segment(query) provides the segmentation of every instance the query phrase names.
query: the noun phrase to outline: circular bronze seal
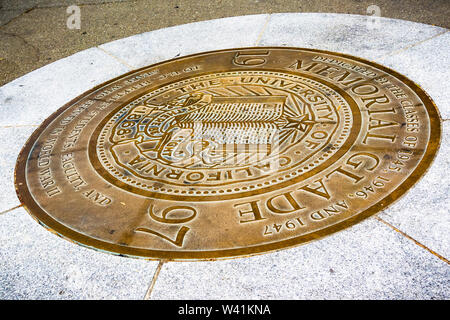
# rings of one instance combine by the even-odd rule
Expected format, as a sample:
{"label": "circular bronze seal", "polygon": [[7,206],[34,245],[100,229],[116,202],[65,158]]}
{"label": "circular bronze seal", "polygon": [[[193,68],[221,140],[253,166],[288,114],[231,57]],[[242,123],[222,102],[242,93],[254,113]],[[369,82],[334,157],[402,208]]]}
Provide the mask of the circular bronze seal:
{"label": "circular bronze seal", "polygon": [[224,50],[186,56],[133,71],[94,88],[59,109],[34,132],[19,155],[16,168],[16,187],[19,198],[28,212],[47,228],[63,237],[85,246],[121,255],[154,259],[193,260],[243,256],[286,248],[319,238],[349,226],[383,209],[404,194],[424,173],[432,161],[440,143],[440,118],[436,107],[423,90],[402,75],[372,62],[341,54],[311,49],[260,47]]}

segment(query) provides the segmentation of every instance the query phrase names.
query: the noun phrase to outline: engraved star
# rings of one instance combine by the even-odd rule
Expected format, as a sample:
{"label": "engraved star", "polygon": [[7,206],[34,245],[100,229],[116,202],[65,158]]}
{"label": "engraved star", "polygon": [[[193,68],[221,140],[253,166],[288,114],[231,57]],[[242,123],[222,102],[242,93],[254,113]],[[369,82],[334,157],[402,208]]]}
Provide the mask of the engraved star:
{"label": "engraved star", "polygon": [[302,132],[304,132],[307,130],[308,126],[316,124],[316,122],[309,119],[310,118],[306,115],[301,115],[303,116],[295,117],[288,117],[286,118],[288,122],[284,127],[285,128],[293,128],[298,130]]}

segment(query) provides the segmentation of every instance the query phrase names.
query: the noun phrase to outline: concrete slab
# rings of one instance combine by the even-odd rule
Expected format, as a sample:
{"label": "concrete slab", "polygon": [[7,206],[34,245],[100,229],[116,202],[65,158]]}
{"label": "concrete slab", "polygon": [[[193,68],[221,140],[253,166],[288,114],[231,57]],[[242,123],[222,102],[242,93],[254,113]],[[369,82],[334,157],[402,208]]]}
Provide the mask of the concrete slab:
{"label": "concrete slab", "polygon": [[[329,12],[350,14],[371,15],[376,13],[384,17],[420,22],[449,28],[450,2],[446,0],[420,1],[402,0],[379,0],[375,3],[371,0],[312,1],[306,0],[249,0],[205,1],[191,0],[175,1],[118,0],[0,0],[0,7],[0,75],[0,86],[47,64],[75,53],[107,42],[150,31],[177,25],[226,17],[277,12],[320,12],[325,13]],[[81,29],[68,29],[66,23],[70,15],[66,11],[68,7],[75,4],[81,8]]]}
{"label": "concrete slab", "polygon": [[244,18],[236,17],[206,21],[179,26],[158,30],[137,35],[105,44],[98,47],[123,61],[135,69],[166,60],[199,52],[238,47],[249,47],[257,45],[260,36],[270,15],[252,15]]}

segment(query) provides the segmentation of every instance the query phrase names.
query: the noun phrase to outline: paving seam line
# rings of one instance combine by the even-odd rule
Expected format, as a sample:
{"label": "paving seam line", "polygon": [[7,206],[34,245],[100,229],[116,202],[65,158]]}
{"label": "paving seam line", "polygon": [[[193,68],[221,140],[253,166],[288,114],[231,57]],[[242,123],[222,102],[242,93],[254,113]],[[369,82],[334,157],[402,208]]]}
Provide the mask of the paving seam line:
{"label": "paving seam line", "polygon": [[430,253],[450,265],[450,261],[443,256],[434,251],[421,243],[415,239],[388,222],[381,218],[377,216],[374,217],[374,218],[389,227],[403,236],[408,239],[412,241],[417,245],[422,248],[426,250]]}
{"label": "paving seam line", "polygon": [[271,19],[272,15],[273,14],[268,14],[268,15],[264,24],[259,34],[255,43],[255,46],[258,46],[260,41],[261,41],[263,35],[266,30],[269,23]]}
{"label": "paving seam line", "polygon": [[150,300],[151,295],[153,291],[153,289],[158,277],[163,265],[166,262],[163,260],[159,260],[159,263],[156,269],[150,284],[148,288],[144,297],[144,300]]}
{"label": "paving seam line", "polygon": [[104,49],[99,46],[98,46],[94,48],[96,48],[100,50],[104,53],[115,59],[120,63],[124,65],[128,68],[130,69],[130,71],[134,70],[137,68],[129,64],[125,61],[118,57],[114,55],[108,51]]}
{"label": "paving seam line", "polygon": [[0,126],[0,129],[15,128],[19,128],[34,127],[38,127],[41,125],[32,124],[28,124],[30,125],[6,125]]}
{"label": "paving seam line", "polygon": [[1,212],[0,211],[0,215],[10,212],[23,206],[23,204],[19,204],[21,205],[18,205],[12,208],[5,210]]}
{"label": "paving seam line", "polygon": [[433,39],[443,35],[449,32],[450,30],[446,30],[444,31],[439,33],[433,36],[422,40],[417,42],[394,51],[388,53],[376,59],[382,59],[391,56],[395,55],[404,51],[406,51],[412,48],[425,42]]}

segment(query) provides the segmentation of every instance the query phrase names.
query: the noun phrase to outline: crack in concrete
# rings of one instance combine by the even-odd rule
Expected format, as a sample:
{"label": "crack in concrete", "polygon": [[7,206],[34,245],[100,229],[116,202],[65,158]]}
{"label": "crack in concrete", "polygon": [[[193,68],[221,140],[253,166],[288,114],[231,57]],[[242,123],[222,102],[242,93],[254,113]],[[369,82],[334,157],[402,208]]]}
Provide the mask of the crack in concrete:
{"label": "crack in concrete", "polygon": [[2,9],[4,11],[26,10],[30,11],[34,9],[38,9],[59,8],[64,8],[68,7],[72,5],[82,6],[99,5],[109,4],[114,3],[137,2],[140,0],[106,0],[102,2],[94,2],[78,3],[80,4],[75,3],[55,4],[41,5],[43,4],[37,4],[31,8],[27,7],[14,7]]}
{"label": "crack in concrete", "polygon": [[30,43],[23,37],[22,36],[15,33],[0,31],[0,33],[1,33],[8,36],[15,37],[22,41],[25,45],[25,46],[30,48],[34,50],[35,61],[39,61],[41,53],[39,49]]}
{"label": "crack in concrete", "polygon": [[[29,7],[5,8],[1,8],[1,10],[7,12],[25,10],[16,16],[15,16],[8,21],[7,21],[2,24],[0,24],[0,28],[6,26],[15,20],[19,18],[33,10],[38,9],[64,8],[68,8],[71,4],[49,5],[42,5],[36,4],[35,6]],[[109,4],[118,3],[125,3],[136,2],[139,0],[111,0],[99,3],[92,2],[79,4],[78,5],[79,7],[88,6],[93,6]]]}
{"label": "crack in concrete", "polygon": [[30,8],[16,9],[2,9],[2,11],[12,11],[21,10],[25,10],[16,16],[12,18],[8,21],[0,25],[0,27],[3,27],[7,25],[13,21],[23,16],[23,15],[28,13],[36,8],[36,6],[34,6]]}

